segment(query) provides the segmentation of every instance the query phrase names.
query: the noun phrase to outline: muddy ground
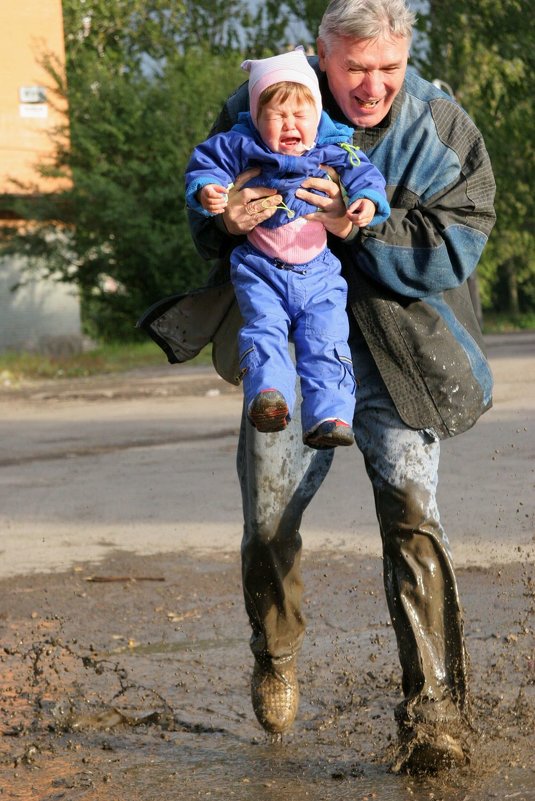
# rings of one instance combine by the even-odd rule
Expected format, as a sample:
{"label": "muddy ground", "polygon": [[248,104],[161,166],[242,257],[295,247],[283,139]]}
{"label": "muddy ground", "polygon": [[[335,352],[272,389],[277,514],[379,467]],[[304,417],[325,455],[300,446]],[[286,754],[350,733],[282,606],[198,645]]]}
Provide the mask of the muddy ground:
{"label": "muddy ground", "polygon": [[387,772],[395,733],[392,711],[400,696],[398,663],[383,594],[380,561],[314,553],[305,556],[306,604],[309,632],[301,660],[302,703],[295,728],[282,745],[268,745],[252,716],[248,696],[250,664],[236,553],[212,558],[183,554],[142,557],[120,553],[97,565],[77,565],[70,572],[2,580],[2,673],[0,782],[2,799],[147,801],[154,799],[255,799],[447,799],[453,801],[493,798],[535,799],[535,668],[534,637],[535,586],[533,564],[459,570],[459,582],[467,619],[466,632],[470,655],[475,749],[471,768],[432,779],[394,777]]}
{"label": "muddy ground", "polygon": [[[486,498],[472,453],[446,454],[445,505],[453,529],[465,498],[449,496],[457,473],[473,508],[472,537],[463,552],[461,517],[452,544],[462,558],[457,570],[470,660],[474,755],[470,767],[429,778],[393,776],[389,771],[395,739],[393,710],[401,697],[399,665],[383,592],[380,556],[350,544],[335,549],[316,535],[305,539],[303,565],[308,632],[300,662],[302,700],[295,727],[280,746],[268,744],[251,711],[248,691],[251,665],[239,570],[239,511],[232,464],[240,399],[231,387],[214,396],[212,377],[184,385],[127,379],[35,387],[10,388],[0,399],[0,429],[6,450],[0,458],[3,538],[0,607],[0,798],[48,801],[178,801],[201,798],[243,801],[344,801],[482,801],[486,799],[535,800],[535,542],[533,538],[533,384],[535,353],[531,339],[514,360],[501,339],[496,346],[495,372],[500,381],[495,411],[468,438],[486,476],[495,470],[490,501],[478,516],[477,497]],[[154,497],[163,463],[184,460],[179,484],[202,480],[194,464],[210,457],[220,480],[210,476],[201,496],[185,493],[180,499],[187,524],[203,542],[203,550],[193,548],[173,522],[176,479],[159,484],[160,498],[137,527],[147,497]],[[218,442],[198,444],[176,427],[177,407],[203,416]],[[347,527],[377,536],[369,503],[364,496],[358,521],[348,518]],[[335,481],[306,523],[322,528]],[[210,485],[226,492],[209,510],[202,505]],[[129,484],[129,494],[116,491],[115,506],[106,502],[106,485],[120,486]],[[213,396],[226,415],[216,420],[203,412]],[[150,531],[160,552],[144,550],[143,529]],[[335,505],[327,510],[335,528],[343,514]],[[135,405],[145,386],[148,406]],[[219,518],[226,524],[214,547]]]}

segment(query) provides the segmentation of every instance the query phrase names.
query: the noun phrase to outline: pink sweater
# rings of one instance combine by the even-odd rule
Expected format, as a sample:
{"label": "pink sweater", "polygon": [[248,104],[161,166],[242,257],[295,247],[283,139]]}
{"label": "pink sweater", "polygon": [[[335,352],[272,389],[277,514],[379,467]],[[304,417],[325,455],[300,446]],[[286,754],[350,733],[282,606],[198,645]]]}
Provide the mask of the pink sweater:
{"label": "pink sweater", "polygon": [[270,258],[279,260],[288,264],[303,264],[309,262],[325,249],[327,241],[325,226],[319,221],[306,220],[303,216],[294,221],[272,229],[257,225],[248,235],[248,240],[255,248]]}

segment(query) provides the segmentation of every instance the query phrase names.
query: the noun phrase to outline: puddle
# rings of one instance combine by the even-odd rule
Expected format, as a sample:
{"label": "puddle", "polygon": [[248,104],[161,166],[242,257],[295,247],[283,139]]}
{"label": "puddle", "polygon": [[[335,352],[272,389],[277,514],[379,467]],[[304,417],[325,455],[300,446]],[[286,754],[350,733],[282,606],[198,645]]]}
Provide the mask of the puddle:
{"label": "puddle", "polygon": [[243,647],[243,637],[234,639],[212,639],[192,640],[171,642],[169,641],[145,644],[138,643],[118,648],[102,656],[106,658],[117,654],[128,653],[132,655],[164,655],[195,651],[202,653],[216,649],[236,647]]}
{"label": "puddle", "polygon": [[[139,744],[141,753],[125,749],[118,740],[107,739],[99,752],[88,750],[83,764],[78,753],[68,761],[59,759],[42,772],[33,772],[31,784],[34,792],[48,786],[50,794],[27,796],[41,801],[85,799],[115,801],[161,801],[162,795],[171,801],[189,801],[202,798],[242,801],[371,801],[481,801],[513,799],[517,801],[533,801],[535,797],[535,775],[533,770],[521,769],[474,777],[468,772],[425,779],[393,776],[382,767],[352,760],[350,754],[327,754],[324,749],[314,749],[298,744],[273,748],[244,742],[229,742],[222,734],[207,741],[206,737],[172,740],[164,744]],[[24,786],[13,777],[3,784],[4,796],[8,798],[24,797],[14,794]],[[78,755],[78,769],[72,769]]]}
{"label": "puddle", "polygon": [[180,801],[211,800],[266,801],[535,801],[535,769],[533,735],[535,730],[534,585],[525,565],[459,572],[460,587],[466,610],[474,718],[480,735],[470,768],[429,778],[395,776],[389,772],[395,736],[393,709],[400,699],[399,670],[393,632],[387,624],[380,563],[355,557],[309,556],[306,566],[308,631],[299,665],[302,699],[294,730],[281,745],[268,745],[251,711],[249,692],[251,658],[237,562],[170,555],[159,557],[111,557],[102,568],[110,575],[167,575],[165,582],[87,584],[82,571],[2,581],[0,673],[0,800],[47,801]]}
{"label": "puddle", "polygon": [[277,747],[280,753],[270,753],[271,748],[245,743],[229,743],[223,735],[212,736],[209,743],[205,736],[171,739],[163,745],[144,737],[144,742],[131,743],[129,748],[118,738],[109,737],[98,742],[70,740],[71,755],[67,758],[50,755],[45,766],[38,766],[43,754],[31,755],[26,763],[21,761],[15,769],[0,770],[2,798],[47,801],[85,799],[115,801],[161,801],[162,796],[173,801],[183,801],[200,798],[243,801],[373,801],[481,801],[513,799],[517,801],[535,801],[535,774],[533,769],[517,769],[492,775],[472,777],[468,772],[425,779],[393,776],[384,767],[353,761],[349,755],[327,755],[324,749],[313,749],[303,746]]}

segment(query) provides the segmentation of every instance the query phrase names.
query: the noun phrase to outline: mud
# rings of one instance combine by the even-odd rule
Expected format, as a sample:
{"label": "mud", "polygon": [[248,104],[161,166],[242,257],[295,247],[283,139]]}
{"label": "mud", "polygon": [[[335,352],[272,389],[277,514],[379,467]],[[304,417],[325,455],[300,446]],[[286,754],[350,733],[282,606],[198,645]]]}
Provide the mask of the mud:
{"label": "mud", "polygon": [[396,776],[389,772],[395,741],[394,708],[401,696],[398,660],[382,586],[382,566],[370,487],[358,458],[341,453],[304,522],[305,609],[309,626],[299,666],[302,702],[294,729],[281,745],[269,745],[253,716],[249,700],[250,656],[238,561],[241,514],[234,462],[241,407],[240,391],[207,372],[188,368],[133,371],[124,376],[0,386],[0,526],[2,533],[0,572],[0,799],[51,801],[188,801],[202,798],[247,801],[483,801],[489,799],[535,801],[535,635],[535,541],[533,523],[535,333],[490,338],[491,363],[496,379],[495,408],[470,432],[443,445],[440,493],[441,514],[451,539],[465,617],[470,663],[474,753],[470,767],[427,778]]}
{"label": "mud", "polygon": [[3,579],[1,585],[0,799],[141,801],[206,798],[257,801],[317,799],[475,801],[486,799],[535,799],[534,731],[535,727],[535,567],[530,560],[487,568],[465,568],[458,571],[470,660],[474,753],[470,767],[428,778],[394,776],[389,771],[395,736],[393,709],[400,698],[399,672],[393,632],[388,620],[379,559],[313,551],[304,554],[308,632],[300,659],[301,706],[293,732],[281,744],[269,745],[251,713],[249,698],[250,659],[237,553],[197,554],[193,551],[142,557],[122,552],[96,563],[79,563],[67,572]]}

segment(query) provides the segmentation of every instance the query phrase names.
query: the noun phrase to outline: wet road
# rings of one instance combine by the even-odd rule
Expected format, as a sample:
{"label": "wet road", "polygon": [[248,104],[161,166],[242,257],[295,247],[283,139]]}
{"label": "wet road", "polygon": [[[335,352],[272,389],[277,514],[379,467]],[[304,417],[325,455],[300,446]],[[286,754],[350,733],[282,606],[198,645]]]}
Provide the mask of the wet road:
{"label": "wet road", "polygon": [[[0,392],[0,524],[3,530],[1,575],[65,568],[82,559],[100,559],[115,548],[151,553],[194,547],[224,550],[238,549],[241,529],[240,500],[234,465],[241,406],[241,390],[226,385],[210,371],[171,367],[121,378],[46,385],[20,392]],[[488,337],[491,362],[496,382],[495,405],[470,432],[443,444],[439,490],[441,512],[457,564],[485,564],[519,558],[533,543],[535,464],[535,333]],[[379,556],[379,543],[371,490],[357,448],[337,452],[332,470],[316,498],[303,528],[307,549],[329,547]]]}
{"label": "wet road", "polygon": [[239,801],[327,800],[438,801],[535,800],[535,769],[532,740],[535,727],[535,543],[534,539],[535,427],[535,334],[489,338],[491,362],[496,380],[496,406],[465,436],[444,444],[440,488],[442,518],[450,536],[465,613],[475,722],[481,737],[471,768],[436,778],[395,777],[387,771],[395,728],[391,711],[400,698],[399,667],[383,594],[377,532],[370,491],[358,452],[342,451],[304,522],[307,635],[301,661],[302,702],[295,728],[282,747],[268,747],[250,711],[248,688],[251,665],[239,578],[240,500],[233,469],[241,407],[240,391],[224,385],[209,371],[169,368],[118,378],[43,385],[0,393],[0,521],[2,537],[0,621],[3,649],[0,653],[0,799],[144,801],[235,798]]}

